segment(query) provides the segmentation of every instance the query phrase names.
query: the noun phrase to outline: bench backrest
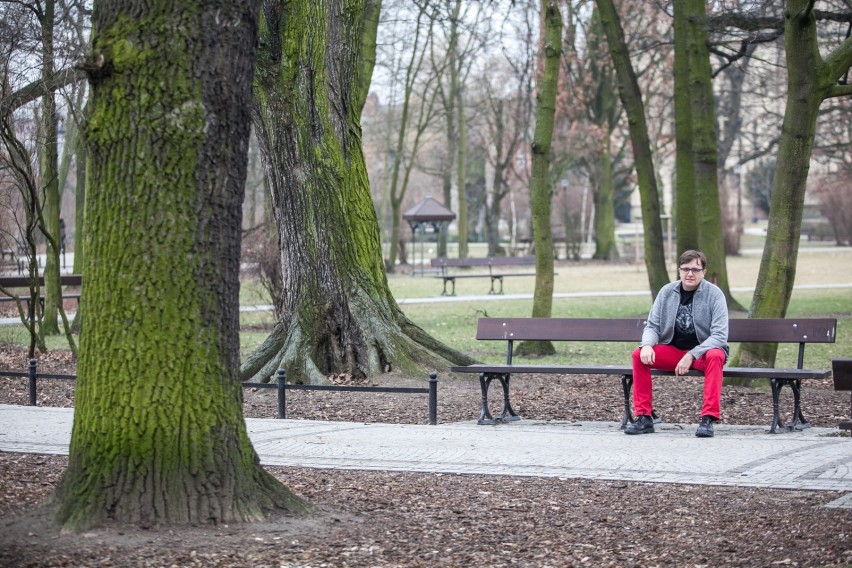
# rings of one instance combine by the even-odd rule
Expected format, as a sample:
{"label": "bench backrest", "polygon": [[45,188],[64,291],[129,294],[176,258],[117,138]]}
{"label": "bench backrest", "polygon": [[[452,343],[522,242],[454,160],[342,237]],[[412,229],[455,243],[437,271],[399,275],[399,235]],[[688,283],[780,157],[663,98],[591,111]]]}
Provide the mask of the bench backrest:
{"label": "bench backrest", "polygon": [[838,391],[852,391],[852,359],[836,359],[832,360],[832,373],[834,384],[834,389]]}
{"label": "bench backrest", "polygon": [[[6,276],[4,277],[0,277],[0,286],[7,288],[28,288],[30,285],[30,281],[29,277],[21,276]],[[65,275],[60,275],[60,284],[64,286],[82,286],[82,275],[76,274],[67,274]],[[44,280],[43,276],[39,276],[38,279],[39,286],[44,286]]]}
{"label": "bench backrest", "polygon": [[[509,362],[511,362],[511,343],[516,340],[574,341],[619,342],[640,342],[646,319],[639,318],[623,319],[609,318],[479,318],[476,339],[481,340],[503,340],[509,342]],[[804,344],[809,343],[834,343],[836,334],[836,318],[801,318],[797,319],[775,318],[729,319],[729,342],[782,343],[799,343],[798,367],[802,368]]]}
{"label": "bench backrest", "polygon": [[496,266],[522,266],[535,264],[535,256],[525,256],[523,257],[511,257],[461,258],[448,258],[444,257],[434,258],[430,261],[432,267],[438,267],[442,268],[453,267]]}

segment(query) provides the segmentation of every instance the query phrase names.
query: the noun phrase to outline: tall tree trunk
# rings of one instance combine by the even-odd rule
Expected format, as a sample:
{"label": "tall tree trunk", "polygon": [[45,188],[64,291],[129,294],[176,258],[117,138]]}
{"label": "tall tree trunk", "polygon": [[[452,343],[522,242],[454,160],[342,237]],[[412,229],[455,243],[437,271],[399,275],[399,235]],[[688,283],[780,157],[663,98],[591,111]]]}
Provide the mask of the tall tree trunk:
{"label": "tall tree trunk", "polygon": [[[597,163],[591,164],[593,182],[595,251],[593,255],[593,259],[612,260],[619,257],[615,231],[615,183],[613,173],[612,155],[610,149],[612,133],[617,126],[619,111],[613,89],[613,71],[611,61],[605,57],[606,44],[598,10],[594,7],[589,34],[589,70],[592,78],[591,82],[594,92],[590,94],[588,110],[590,118],[602,133]],[[581,243],[586,235],[580,235]]]}
{"label": "tall tree trunk", "polygon": [[[415,34],[408,58],[408,63],[404,66],[405,74],[400,122],[397,128],[397,138],[393,150],[389,197],[389,202],[391,209],[391,230],[389,238],[389,253],[385,265],[388,272],[394,272],[396,259],[400,253],[400,230],[402,206],[408,188],[408,184],[422,136],[432,116],[437,89],[428,95],[428,86],[438,73],[432,73],[422,94],[418,113],[415,98],[415,85],[431,40],[431,20],[430,5],[428,1],[419,4],[415,27]],[[424,39],[421,25],[424,19],[430,21],[429,32]],[[410,135],[410,131],[414,131],[414,140],[409,150],[406,142]],[[350,23],[357,20],[353,15],[349,14],[345,16]],[[446,199],[445,205],[449,208],[450,202]],[[335,20],[341,20],[342,16],[337,16]],[[359,28],[362,22],[358,18]]]}
{"label": "tall tree trunk", "polygon": [[279,368],[285,368],[291,380],[313,384],[325,382],[328,375],[346,373],[358,376],[375,376],[393,367],[417,374],[425,372],[424,366],[446,368],[449,362],[464,364],[473,360],[439,343],[406,318],[391,295],[383,266],[378,225],[368,183],[360,136],[359,109],[352,104],[356,86],[357,52],[363,21],[363,0],[332,0],[328,2],[275,0],[265,3],[260,31],[261,41],[256,74],[253,118],[268,170],[274,213],[279,231],[284,288],[283,311],[269,339],[243,363],[242,377],[265,381]]}
{"label": "tall tree trunk", "polygon": [[[58,178],[58,116],[54,91],[50,90],[46,92],[42,98],[42,131],[44,138],[41,154],[41,177],[44,194],[44,210],[42,216],[42,228],[46,237],[46,258],[44,272],[44,318],[41,324],[41,333],[46,336],[59,334],[58,316],[61,299],[61,288],[59,278],[59,216],[60,204]],[[55,4],[54,0],[46,0],[43,5],[43,13],[41,17],[42,67],[42,77],[46,80],[54,75],[54,26]]]}
{"label": "tall tree trunk", "polygon": [[309,506],[281,485],[261,467],[246,432],[239,375],[239,269],[241,206],[244,188],[257,11],[255,2],[221,3],[213,11],[206,4],[99,0],[93,18],[92,54],[88,62],[92,85],[92,113],[85,130],[92,158],[87,209],[89,229],[84,302],[88,315],[82,334],[73,429],[68,468],[58,489],[58,522],[75,530],[102,522],[215,524],[259,520],[267,508],[305,511]]}
{"label": "tall tree trunk", "polygon": [[[448,38],[446,71],[448,75],[446,89],[444,87],[443,81],[439,81],[438,87],[446,123],[446,163],[442,176],[443,203],[449,209],[455,209],[459,213],[464,199],[463,192],[463,186],[458,185],[458,175],[455,179],[457,188],[457,202],[456,206],[452,197],[454,165],[458,158],[461,124],[457,122],[460,116],[460,110],[456,107],[460,103],[458,95],[460,90],[459,77],[459,23],[462,2],[458,0],[446,0],[445,4],[446,14],[450,26]],[[446,258],[447,254],[448,231],[443,231],[438,235],[437,256]],[[458,213],[457,220],[459,245],[461,245],[461,226],[463,222],[462,216]],[[466,254],[462,255],[459,247],[459,258],[465,258]]]}
{"label": "tall tree trunk", "polygon": [[[78,137],[78,142],[75,153],[75,173],[76,177],[75,210],[74,257],[73,270],[74,274],[81,274],[85,256],[85,202],[88,162],[87,141],[85,135],[85,123],[88,119],[90,105],[88,100],[81,110],[82,122],[79,126]],[[75,327],[78,326],[77,320],[81,312],[78,308],[77,316],[75,316]]]}
{"label": "tall tree trunk", "polygon": [[[446,163],[441,175],[442,187],[442,197],[444,206],[450,210],[454,209],[452,196],[453,180],[453,163],[457,156],[458,133],[456,124],[455,97],[446,95],[443,109],[446,116]],[[447,238],[448,228],[438,235],[437,252],[437,257],[447,257]],[[450,70],[453,65],[451,56]],[[458,223],[462,219],[457,215]],[[460,194],[458,200],[462,200]]]}
{"label": "tall tree trunk", "polygon": [[468,239],[469,226],[467,205],[468,201],[466,191],[466,162],[467,140],[467,130],[462,90],[460,85],[456,93],[457,101],[458,125],[458,140],[456,160],[456,175],[458,191],[458,213],[457,217],[459,258],[467,258],[469,254]]}
{"label": "tall tree trunk", "polygon": [[732,297],[728,280],[724,234],[718,185],[718,157],[714,115],[715,107],[711,79],[711,69],[707,45],[708,35],[706,20],[705,0],[684,0],[689,10],[687,17],[689,27],[688,42],[690,116],[693,135],[692,140],[696,215],[698,223],[699,248],[708,258],[706,278],[718,285],[725,295],[729,307],[734,310],[744,311],[743,307]]}
{"label": "tall tree trunk", "polygon": [[594,259],[605,260],[613,260],[618,258],[615,228],[614,181],[612,167],[612,159],[609,149],[609,136],[606,136],[601,147],[602,152],[599,157],[599,163],[597,181],[597,189],[594,193],[595,212],[594,210],[595,246]]}
{"label": "tall tree trunk", "polygon": [[[493,132],[492,136],[493,150],[493,171],[491,188],[486,200],[485,221],[488,256],[496,256],[505,254],[505,250],[500,244],[499,226],[503,199],[507,194],[505,176],[507,160],[507,153],[504,149],[506,142],[505,138],[506,126],[504,120],[504,102],[502,98],[497,98],[491,108],[493,115]],[[510,148],[514,149],[514,144],[509,144]]]}
{"label": "tall tree trunk", "polygon": [[661,218],[661,209],[650,143],[641,92],[632,66],[619,17],[612,0],[596,0],[617,77],[619,94],[627,116],[641,201],[642,219],[644,231],[644,253],[651,294],[654,298],[661,287],[670,281],[666,270]]}
{"label": "tall tree trunk", "polygon": [[[551,183],[549,172],[551,159],[550,155],[554,121],[562,42],[562,18],[556,3],[550,0],[542,0],[545,29],[542,51],[544,55],[544,66],[538,94],[535,116],[535,128],[531,150],[532,154],[530,189],[530,204],[533,228],[533,236],[536,255],[536,273],[532,312],[532,317],[550,318],[552,314],[554,279],[554,249],[551,222]],[[550,341],[525,341],[516,346],[516,353],[520,355],[548,355],[556,352]]]}
{"label": "tall tree trunk", "polygon": [[[81,110],[83,121],[79,126],[75,156],[76,179],[74,248],[73,269],[74,274],[82,274],[86,254],[85,239],[86,234],[85,211],[85,204],[88,162],[87,142],[84,129],[84,124],[88,116],[89,104],[88,101]],[[84,312],[82,308],[82,304],[78,301],[78,307],[71,325],[72,332],[79,334],[81,330],[84,317]]]}
{"label": "tall tree trunk", "polygon": [[690,64],[688,47],[690,30],[689,23],[689,4],[684,1],[674,3],[674,102],[676,149],[676,175],[674,195],[674,218],[677,237],[677,251],[699,250],[699,239],[698,208],[696,204],[695,183],[695,172],[693,158],[693,134],[690,104],[689,77]]}
{"label": "tall tree trunk", "polygon": [[[767,236],[749,315],[754,318],[785,317],[794,286],[808,171],[815,137],[816,121],[820,105],[825,98],[852,95],[852,85],[838,85],[838,80],[852,67],[852,38],[848,38],[824,58],[819,53],[816,22],[813,10],[814,0],[787,0],[784,37],[787,68],[787,98],[771,199]],[[774,366],[778,344],[742,344],[734,362],[742,366]]]}

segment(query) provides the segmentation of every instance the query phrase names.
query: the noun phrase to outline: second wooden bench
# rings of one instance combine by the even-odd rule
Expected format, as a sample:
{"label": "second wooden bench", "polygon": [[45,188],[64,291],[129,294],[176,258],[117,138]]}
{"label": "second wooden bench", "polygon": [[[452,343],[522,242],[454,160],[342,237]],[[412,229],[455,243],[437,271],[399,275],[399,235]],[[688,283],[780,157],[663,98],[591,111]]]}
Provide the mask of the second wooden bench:
{"label": "second wooden bench", "polygon": [[[455,285],[456,279],[469,278],[490,278],[491,284],[488,294],[503,294],[503,278],[510,276],[535,276],[536,272],[516,272],[496,271],[495,267],[514,267],[535,265],[535,256],[525,256],[523,257],[503,257],[469,258],[452,259],[443,257],[431,259],[431,267],[439,269],[439,273],[435,277],[443,280],[443,287],[442,296],[455,296]],[[476,267],[488,267],[488,273],[466,273],[450,272],[449,268],[473,268]],[[447,288],[448,282],[452,289],[448,292]],[[499,283],[499,288],[495,287],[495,283]]]}

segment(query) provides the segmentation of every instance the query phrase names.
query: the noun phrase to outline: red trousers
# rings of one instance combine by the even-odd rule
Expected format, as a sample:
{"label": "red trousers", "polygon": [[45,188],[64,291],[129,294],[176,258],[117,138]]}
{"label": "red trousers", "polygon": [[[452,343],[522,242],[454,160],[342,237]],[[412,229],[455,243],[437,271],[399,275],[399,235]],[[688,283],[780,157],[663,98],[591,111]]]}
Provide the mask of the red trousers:
{"label": "red trousers", "polygon": [[[650,416],[653,409],[652,379],[650,368],[674,371],[678,363],[688,351],[679,349],[671,345],[654,345],[655,361],[652,365],[646,365],[640,361],[640,348],[634,350],[632,356],[633,378],[633,395],[634,411],[637,416],[642,415]],[[701,416],[710,416],[716,419],[721,418],[720,403],[723,375],[723,367],[726,361],[726,352],[721,349],[715,348],[709,350],[701,357],[692,363],[691,368],[705,373],[704,388],[704,397]]]}

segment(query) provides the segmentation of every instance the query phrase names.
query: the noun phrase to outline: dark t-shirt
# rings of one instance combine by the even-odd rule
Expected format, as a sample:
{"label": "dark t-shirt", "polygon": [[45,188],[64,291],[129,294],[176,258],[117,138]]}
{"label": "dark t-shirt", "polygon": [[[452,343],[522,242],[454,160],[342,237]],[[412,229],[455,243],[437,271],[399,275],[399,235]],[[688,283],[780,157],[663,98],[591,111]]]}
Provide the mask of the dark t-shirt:
{"label": "dark t-shirt", "polygon": [[699,345],[695,331],[692,306],[693,298],[695,290],[690,291],[684,290],[681,284],[680,293],[681,297],[674,328],[674,336],[670,344],[679,349],[688,351]]}

